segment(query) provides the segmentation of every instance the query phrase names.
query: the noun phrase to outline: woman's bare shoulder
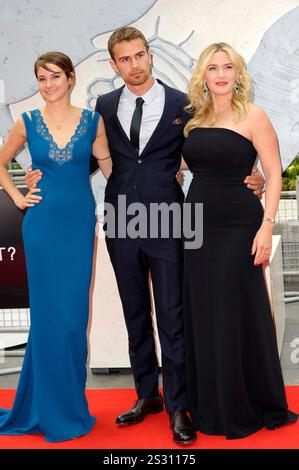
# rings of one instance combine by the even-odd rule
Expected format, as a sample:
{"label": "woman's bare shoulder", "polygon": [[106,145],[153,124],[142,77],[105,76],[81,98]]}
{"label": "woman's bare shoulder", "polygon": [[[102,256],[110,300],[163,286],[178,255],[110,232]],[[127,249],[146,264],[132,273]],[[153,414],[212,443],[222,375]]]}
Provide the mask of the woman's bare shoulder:
{"label": "woman's bare shoulder", "polygon": [[269,120],[268,116],[267,115],[263,109],[261,107],[254,103],[249,103],[248,108],[248,113],[247,117],[251,120],[260,119],[264,119]]}
{"label": "woman's bare shoulder", "polygon": [[259,106],[254,103],[250,103],[248,113],[247,119],[249,128],[253,136],[261,135],[267,131],[268,136],[270,134],[275,134],[275,131],[273,127],[272,123],[270,119],[264,110]]}

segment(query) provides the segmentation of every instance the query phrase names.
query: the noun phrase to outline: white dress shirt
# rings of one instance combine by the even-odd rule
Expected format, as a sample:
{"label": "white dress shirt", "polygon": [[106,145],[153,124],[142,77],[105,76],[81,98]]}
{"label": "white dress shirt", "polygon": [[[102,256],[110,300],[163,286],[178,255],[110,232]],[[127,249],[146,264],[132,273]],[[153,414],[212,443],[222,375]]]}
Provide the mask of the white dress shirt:
{"label": "white dress shirt", "polygon": [[[142,119],[139,138],[140,145],[139,148],[139,155],[142,152],[161,118],[163,112],[165,101],[165,92],[164,87],[155,80],[153,85],[142,97],[144,101]],[[119,120],[129,140],[130,140],[130,129],[132,117],[134,112],[138,96],[134,94],[125,86],[120,97],[117,114]]]}

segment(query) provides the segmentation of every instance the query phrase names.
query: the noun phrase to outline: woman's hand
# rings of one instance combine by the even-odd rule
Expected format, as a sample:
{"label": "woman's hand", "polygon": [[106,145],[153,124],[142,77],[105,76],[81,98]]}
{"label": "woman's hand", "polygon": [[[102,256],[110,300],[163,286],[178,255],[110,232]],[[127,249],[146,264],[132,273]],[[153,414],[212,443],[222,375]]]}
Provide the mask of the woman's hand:
{"label": "woman's hand", "polygon": [[26,196],[21,195],[16,198],[14,202],[17,207],[22,210],[29,208],[27,207],[32,207],[37,204],[39,203],[43,196],[39,196],[33,193],[39,192],[42,191],[38,188],[32,188],[26,195]]}
{"label": "woman's hand", "polygon": [[184,184],[184,172],[180,170],[176,173],[176,178],[178,182],[181,186],[181,188]]}
{"label": "woman's hand", "polygon": [[36,187],[37,183],[42,179],[42,175],[43,175],[41,171],[37,169],[38,170],[32,170],[32,168],[28,168],[27,171],[27,172],[24,178],[26,184],[29,190],[30,190]]}
{"label": "woman's hand", "polygon": [[261,264],[265,262],[268,262],[271,255],[272,249],[272,231],[273,227],[270,222],[263,222],[254,239],[252,247],[251,254],[254,255],[255,253],[254,265],[256,266]]}
{"label": "woman's hand", "polygon": [[246,186],[250,189],[254,191],[252,192],[261,199],[263,194],[263,189],[265,181],[264,177],[263,176],[259,171],[257,167],[258,166],[254,166],[252,170],[252,174],[251,175],[246,177],[244,181],[244,183],[248,185]]}

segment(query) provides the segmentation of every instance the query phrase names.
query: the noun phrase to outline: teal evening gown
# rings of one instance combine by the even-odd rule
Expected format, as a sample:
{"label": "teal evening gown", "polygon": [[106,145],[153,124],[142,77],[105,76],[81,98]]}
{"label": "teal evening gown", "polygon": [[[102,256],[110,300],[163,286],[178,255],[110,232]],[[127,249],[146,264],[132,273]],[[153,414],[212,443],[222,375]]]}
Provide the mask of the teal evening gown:
{"label": "teal evening gown", "polygon": [[12,410],[0,409],[0,435],[43,434],[47,442],[59,442],[83,435],[90,431],[96,420],[90,415],[85,395],[87,348],[86,332],[89,312],[89,289],[91,280],[95,225],[95,203],[89,180],[89,165],[92,145],[97,133],[99,114],[83,109],[79,123],[69,143],[62,150],[58,147],[48,130],[40,111],[36,110],[21,114],[25,124],[28,144],[32,160],[32,167],[40,169],[44,174],[38,185],[43,198],[40,203],[28,209],[23,222],[23,237],[29,286],[31,325],[21,374]]}

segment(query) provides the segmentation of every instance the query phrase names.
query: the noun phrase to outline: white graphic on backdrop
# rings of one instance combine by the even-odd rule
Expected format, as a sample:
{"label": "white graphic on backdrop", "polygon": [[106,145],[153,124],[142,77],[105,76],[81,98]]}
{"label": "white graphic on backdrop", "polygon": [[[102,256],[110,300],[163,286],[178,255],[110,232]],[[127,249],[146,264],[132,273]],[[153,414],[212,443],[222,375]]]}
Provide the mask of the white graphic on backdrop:
{"label": "white graphic on backdrop", "polygon": [[[299,37],[297,33],[297,26],[299,22],[299,13],[298,0],[276,1],[275,9],[269,7],[274,5],[268,0],[264,1],[256,0],[250,5],[243,0],[237,4],[231,0],[221,3],[214,1],[209,2],[188,0],[177,4],[175,9],[169,10],[169,0],[159,0],[146,14],[133,24],[144,32],[149,42],[154,58],[154,75],[168,84],[184,91],[190,78],[195,61],[200,51],[211,42],[222,40],[230,43],[240,51],[248,62],[249,69],[255,81],[255,99],[269,115],[278,134],[284,169],[297,155],[299,138],[298,108],[299,86],[298,82],[299,68],[299,57],[297,53],[299,46]],[[76,66],[77,86],[73,93],[74,104],[93,108],[97,95],[105,93],[122,85],[122,81],[110,68],[107,41],[111,33],[109,32],[96,37],[91,41],[96,51]],[[40,97],[36,94],[30,98],[11,105],[10,110],[14,119],[23,111],[42,105]],[[99,171],[92,179],[92,186],[97,201],[102,201],[105,181]],[[186,177],[186,187],[190,178]],[[224,28],[224,16],[227,21]],[[256,15],[257,8],[260,14]]]}

